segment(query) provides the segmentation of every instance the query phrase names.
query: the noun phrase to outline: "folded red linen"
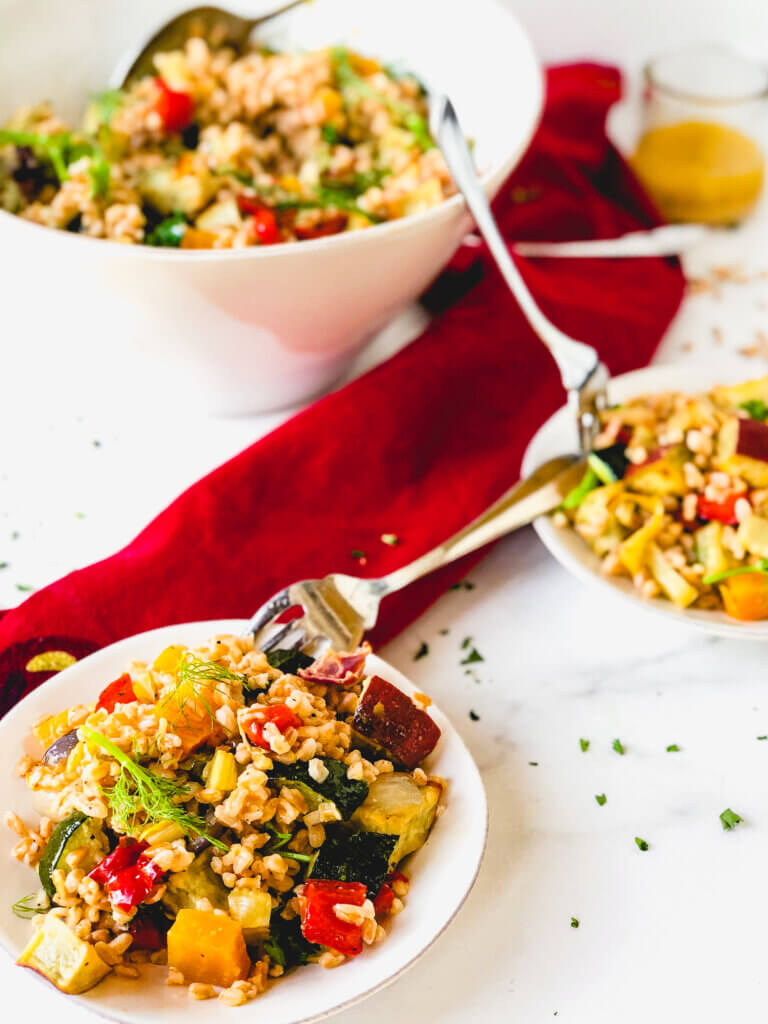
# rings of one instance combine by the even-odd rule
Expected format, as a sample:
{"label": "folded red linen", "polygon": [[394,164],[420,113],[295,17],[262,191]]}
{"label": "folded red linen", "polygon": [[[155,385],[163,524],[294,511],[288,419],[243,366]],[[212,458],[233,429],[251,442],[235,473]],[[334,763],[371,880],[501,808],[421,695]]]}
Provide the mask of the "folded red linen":
{"label": "folded red linen", "polygon": [[[49,585],[0,618],[0,712],[51,674],[26,668],[31,657],[54,649],[78,656],[124,637],[160,625],[249,614],[285,583],[333,571],[379,575],[413,559],[471,520],[516,480],[523,451],[533,432],[564,399],[555,366],[479,248],[460,251],[430,293],[430,300],[443,308],[423,335],[389,361],[307,409],[191,487],[118,554]],[[657,222],[655,212],[605,135],[605,116],[620,94],[620,73],[609,67],[585,64],[549,70],[545,113],[531,148],[495,203],[507,239],[608,237]],[[596,346],[613,374],[647,364],[680,302],[685,282],[674,259],[523,262],[521,269],[546,313],[565,331]],[[480,556],[474,555],[385,600],[373,642],[386,641],[414,619]],[[382,542],[384,533],[397,535],[397,545]]]}

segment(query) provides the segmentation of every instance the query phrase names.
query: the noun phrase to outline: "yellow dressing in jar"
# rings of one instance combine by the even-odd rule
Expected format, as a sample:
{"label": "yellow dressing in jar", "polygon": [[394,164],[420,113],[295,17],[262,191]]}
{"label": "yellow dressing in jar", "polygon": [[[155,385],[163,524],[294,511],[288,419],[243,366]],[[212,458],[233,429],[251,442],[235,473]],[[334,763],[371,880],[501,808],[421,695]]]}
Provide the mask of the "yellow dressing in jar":
{"label": "yellow dressing in jar", "polygon": [[634,169],[656,202],[665,218],[672,221],[693,221],[714,224],[730,224],[742,219],[755,204],[762,190],[764,178],[764,157],[757,144],[734,128],[713,122],[689,121],[652,128],[643,135],[632,161]]}

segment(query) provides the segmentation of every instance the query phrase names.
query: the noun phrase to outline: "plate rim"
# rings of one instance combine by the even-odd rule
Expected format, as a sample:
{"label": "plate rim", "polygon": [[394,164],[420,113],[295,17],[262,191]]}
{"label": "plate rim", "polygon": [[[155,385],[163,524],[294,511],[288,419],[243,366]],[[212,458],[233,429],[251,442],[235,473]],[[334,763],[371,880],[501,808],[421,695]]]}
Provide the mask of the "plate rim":
{"label": "plate rim", "polygon": [[[549,516],[540,516],[532,524],[539,539],[555,560],[575,578],[640,610],[691,629],[730,639],[753,639],[768,641],[768,622],[742,622],[728,618],[723,612],[679,609],[666,599],[645,599],[631,588],[603,575],[596,569],[596,556],[581,538],[577,538],[584,551],[580,557],[564,541],[562,528],[555,527]],[[716,386],[750,379],[748,371],[732,360],[724,359],[697,366],[694,362],[657,363],[610,378],[609,391],[622,399],[647,391],[682,390],[694,393]],[[566,436],[571,410],[564,404],[540,426],[526,447],[521,465],[521,476],[526,477],[546,459],[562,452],[556,451],[558,439]],[[566,532],[576,538],[572,530]]]}
{"label": "plate rim", "polygon": [[[367,999],[391,985],[417,964],[454,921],[474,887],[487,850],[489,823],[488,801],[484,781],[477,765],[463,738],[437,702],[433,702],[432,707],[441,719],[441,730],[450,732],[452,742],[456,743],[474,772],[476,787],[482,799],[482,828],[478,830],[479,844],[473,869],[460,898],[440,927],[419,950],[391,974],[365,989],[321,1011],[292,1019],[290,1024],[309,1024],[326,1019]],[[84,664],[98,662],[107,653],[112,654],[124,647],[129,648],[136,642],[178,630],[200,630],[202,643],[206,637],[227,632],[241,632],[248,623],[248,619],[212,619],[180,623],[155,628],[123,638],[95,651],[50,678],[21,699],[0,721],[0,740],[6,733],[12,733],[16,720],[22,717],[28,700],[48,688],[74,669],[82,670]],[[130,1024],[139,1019],[148,1020],[148,1017],[124,1016],[104,1006],[91,994],[95,991],[68,997],[36,972],[29,972],[35,983],[43,986],[52,994],[76,1003],[83,1009],[117,1024]],[[374,662],[374,671],[388,673],[401,683],[405,682],[411,694],[418,689],[407,676],[388,661],[374,653],[369,656]],[[5,931],[0,916],[0,947],[15,967],[19,951]],[[258,1009],[258,998],[247,1005]]]}

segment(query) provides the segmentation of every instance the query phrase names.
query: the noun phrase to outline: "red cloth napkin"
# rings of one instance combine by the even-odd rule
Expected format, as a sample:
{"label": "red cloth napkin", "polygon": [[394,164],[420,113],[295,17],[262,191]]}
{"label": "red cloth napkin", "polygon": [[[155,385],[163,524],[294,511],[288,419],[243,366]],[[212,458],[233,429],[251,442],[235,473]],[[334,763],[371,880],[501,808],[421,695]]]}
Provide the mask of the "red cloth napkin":
{"label": "red cloth napkin", "polygon": [[[307,409],[190,488],[119,553],[46,587],[0,619],[0,712],[51,674],[25,670],[30,656],[50,650],[67,650],[77,657],[131,634],[166,624],[251,614],[265,599],[288,582],[333,571],[378,575],[414,559],[471,520],[517,479],[522,453],[533,432],[564,399],[552,358],[530,330],[499,277],[477,249],[461,250],[428,296],[435,307],[454,300],[418,339],[385,364]],[[578,64],[548,71],[546,112],[529,152],[500,195],[495,208],[507,237],[553,239],[609,236],[657,222],[655,213],[604,133],[605,115],[620,93],[620,76],[614,68]],[[613,260],[554,260],[524,264],[522,270],[547,314],[565,331],[596,346],[613,374],[647,364],[681,300],[684,280],[676,260]],[[476,554],[385,600],[373,641],[383,643],[417,616],[481,556]],[[381,534],[396,534],[397,546],[383,544]]]}

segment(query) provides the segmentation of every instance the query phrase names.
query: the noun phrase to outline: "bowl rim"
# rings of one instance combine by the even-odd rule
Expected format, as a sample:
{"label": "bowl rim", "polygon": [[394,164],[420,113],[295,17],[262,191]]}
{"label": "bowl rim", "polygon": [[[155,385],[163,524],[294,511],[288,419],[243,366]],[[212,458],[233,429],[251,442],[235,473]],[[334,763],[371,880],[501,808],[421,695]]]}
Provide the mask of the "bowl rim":
{"label": "bowl rim", "polygon": [[[433,224],[468,212],[463,196],[459,192],[429,209],[359,230],[313,239],[291,241],[269,246],[251,246],[240,249],[190,250],[143,245],[113,244],[109,249],[127,254],[125,258],[143,261],[197,264],[211,261],[220,262],[290,258],[299,251],[321,252],[346,246],[375,244],[375,239],[397,239],[429,228]],[[513,147],[491,167],[479,173],[480,182],[492,200],[528,149],[541,121],[544,106],[545,86],[545,73],[528,32],[513,10],[494,0],[487,5],[515,27],[534,67],[535,94],[532,98],[532,115]],[[36,223],[0,208],[0,232],[6,223],[11,230],[38,230],[79,245],[92,246],[114,240],[91,237]]]}

